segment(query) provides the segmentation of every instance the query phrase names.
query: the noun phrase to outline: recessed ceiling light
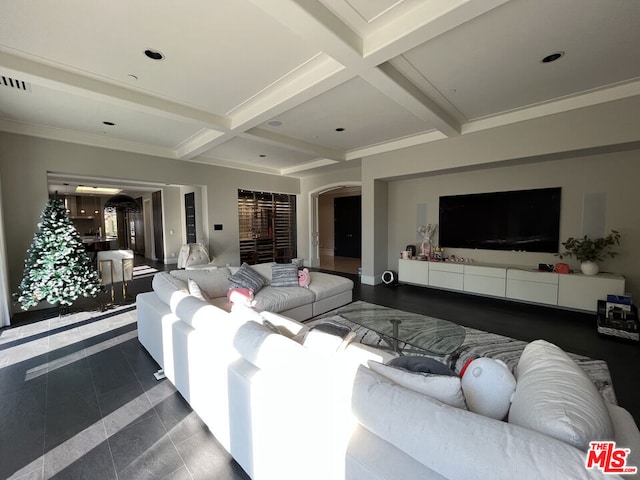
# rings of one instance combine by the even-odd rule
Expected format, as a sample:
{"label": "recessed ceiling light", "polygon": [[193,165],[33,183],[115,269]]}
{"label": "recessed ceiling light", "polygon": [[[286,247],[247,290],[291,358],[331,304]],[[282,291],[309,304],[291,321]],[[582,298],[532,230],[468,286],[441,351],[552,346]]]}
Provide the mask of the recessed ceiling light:
{"label": "recessed ceiling light", "polygon": [[276,120],[272,120],[267,123],[269,126],[276,127],[282,126],[284,124],[280,121]]}
{"label": "recessed ceiling light", "polygon": [[555,61],[564,56],[565,52],[561,51],[560,51],[553,53],[546,56],[541,60],[541,63],[550,63]]}
{"label": "recessed ceiling light", "polygon": [[128,77],[133,80],[138,80],[138,77],[137,76],[133,74],[129,74]]}
{"label": "recessed ceiling light", "polygon": [[165,57],[163,53],[157,50],[153,49],[147,49],[143,52],[147,57],[153,60],[163,60]]}
{"label": "recessed ceiling light", "polygon": [[105,125],[110,126],[114,126],[117,125],[113,122],[109,121],[104,121],[102,123]]}
{"label": "recessed ceiling light", "polygon": [[346,129],[342,127],[339,127],[335,129],[335,131],[340,132],[344,131]]}

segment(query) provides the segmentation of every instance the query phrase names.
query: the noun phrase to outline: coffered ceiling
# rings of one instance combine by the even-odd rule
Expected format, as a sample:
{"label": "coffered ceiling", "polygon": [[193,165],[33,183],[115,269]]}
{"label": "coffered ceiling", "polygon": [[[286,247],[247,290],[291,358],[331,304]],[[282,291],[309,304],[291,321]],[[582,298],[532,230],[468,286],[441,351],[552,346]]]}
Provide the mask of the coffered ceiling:
{"label": "coffered ceiling", "polygon": [[[104,2],[81,0],[2,0],[0,8],[0,130],[120,150],[278,174],[303,176],[331,166],[348,165],[364,156],[609,101],[640,95],[640,2],[636,0],[327,0],[193,0],[186,2],[148,0]],[[563,53],[556,62],[544,63],[541,59],[553,53]]]}

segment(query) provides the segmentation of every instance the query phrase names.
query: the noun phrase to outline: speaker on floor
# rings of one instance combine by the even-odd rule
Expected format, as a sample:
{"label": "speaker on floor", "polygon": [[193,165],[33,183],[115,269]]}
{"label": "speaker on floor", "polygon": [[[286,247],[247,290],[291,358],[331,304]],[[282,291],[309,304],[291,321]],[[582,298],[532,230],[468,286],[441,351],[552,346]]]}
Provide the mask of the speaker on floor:
{"label": "speaker on floor", "polygon": [[386,270],[382,275],[382,281],[385,285],[389,286],[393,286],[397,285],[398,281],[396,272],[390,270]]}

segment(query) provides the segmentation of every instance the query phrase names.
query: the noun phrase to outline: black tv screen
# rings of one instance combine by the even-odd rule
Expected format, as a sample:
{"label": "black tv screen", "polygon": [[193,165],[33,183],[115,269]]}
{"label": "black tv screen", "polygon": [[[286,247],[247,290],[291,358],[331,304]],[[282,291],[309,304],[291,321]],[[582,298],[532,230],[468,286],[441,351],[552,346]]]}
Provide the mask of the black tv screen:
{"label": "black tv screen", "polygon": [[561,188],[551,188],[446,196],[440,197],[439,216],[439,245],[443,247],[557,253],[559,246],[559,235]]}

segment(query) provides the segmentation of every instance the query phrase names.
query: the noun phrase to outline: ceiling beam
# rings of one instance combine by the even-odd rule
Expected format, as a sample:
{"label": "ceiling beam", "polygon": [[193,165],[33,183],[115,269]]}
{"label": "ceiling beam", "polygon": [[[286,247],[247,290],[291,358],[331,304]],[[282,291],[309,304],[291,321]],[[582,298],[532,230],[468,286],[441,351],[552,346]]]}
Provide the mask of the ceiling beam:
{"label": "ceiling beam", "polygon": [[123,87],[90,77],[87,73],[81,74],[65,70],[0,51],[0,64],[5,68],[20,72],[20,77],[29,76],[26,80],[54,89],[67,92],[85,97],[122,105],[132,109],[162,117],[183,121],[222,131],[228,131],[230,127],[230,119],[174,102],[169,101],[134,90],[130,87]]}
{"label": "ceiling beam", "polygon": [[285,147],[286,149],[313,156],[327,158],[336,161],[344,161],[345,158],[342,152],[322,147],[280,134],[268,130],[255,127],[243,133],[242,136],[251,140],[275,146]]}
{"label": "ceiling beam", "polygon": [[[254,4],[300,35],[344,67],[340,72],[343,81],[359,76],[380,92],[425,122],[429,128],[435,127],[447,136],[459,135],[461,130],[460,122],[434,99],[421,90],[387,62],[407,49],[412,48],[503,3],[508,0],[488,0],[482,7],[470,0],[458,0],[454,2],[442,0],[427,2],[410,11],[391,25],[380,29],[365,39],[359,37],[328,9],[316,0],[250,0]],[[289,95],[287,100],[292,107],[303,102],[288,89],[284,89]],[[325,82],[330,81],[330,77],[325,77]]]}

